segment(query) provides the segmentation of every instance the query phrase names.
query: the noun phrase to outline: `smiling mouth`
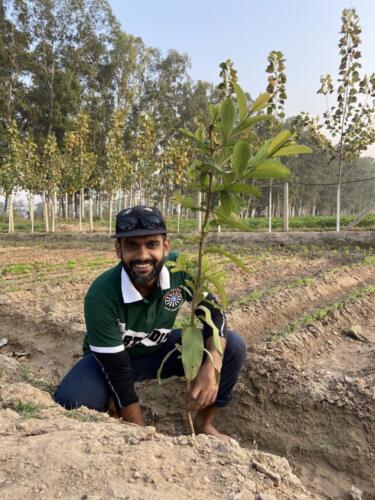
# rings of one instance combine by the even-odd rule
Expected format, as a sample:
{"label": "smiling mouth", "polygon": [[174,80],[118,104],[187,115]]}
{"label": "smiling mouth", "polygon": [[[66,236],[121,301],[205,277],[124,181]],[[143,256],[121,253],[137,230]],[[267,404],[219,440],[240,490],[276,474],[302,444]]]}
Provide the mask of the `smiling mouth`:
{"label": "smiling mouth", "polygon": [[151,263],[133,263],[132,266],[133,270],[137,271],[138,272],[144,273],[152,271],[153,267],[153,264]]}

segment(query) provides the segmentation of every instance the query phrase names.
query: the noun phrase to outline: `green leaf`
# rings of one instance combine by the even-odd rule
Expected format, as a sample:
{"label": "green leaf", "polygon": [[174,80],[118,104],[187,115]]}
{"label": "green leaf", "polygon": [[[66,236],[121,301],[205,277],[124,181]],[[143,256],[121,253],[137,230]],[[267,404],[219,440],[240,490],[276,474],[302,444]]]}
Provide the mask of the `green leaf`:
{"label": "green leaf", "polygon": [[303,145],[294,144],[292,145],[288,145],[283,147],[279,149],[272,155],[273,157],[288,156],[303,154],[309,154],[313,152],[311,148],[308,147]]}
{"label": "green leaf", "polygon": [[237,175],[242,175],[247,165],[250,155],[250,149],[248,143],[244,141],[240,141],[235,144],[232,157],[233,168]]}
{"label": "green leaf", "polygon": [[257,98],[252,105],[250,109],[250,113],[253,113],[265,108],[271,96],[268,92],[265,92],[257,97]]}
{"label": "green leaf", "polygon": [[220,108],[221,120],[221,128],[222,136],[225,140],[229,136],[232,131],[234,125],[235,113],[235,107],[233,101],[230,97],[226,97],[222,103]]}
{"label": "green leaf", "polygon": [[196,130],[195,135],[196,140],[200,142],[201,143],[203,143],[205,139],[205,130],[203,125],[202,125]]}
{"label": "green leaf", "polygon": [[196,201],[194,198],[190,197],[186,197],[181,194],[182,193],[176,192],[173,195],[173,199],[183,207],[197,210],[201,210],[201,207],[197,206]]}
{"label": "green leaf", "polygon": [[286,142],[290,140],[292,134],[291,132],[287,130],[283,130],[273,138],[271,140],[268,151],[269,156],[270,156],[274,153],[286,143]]}
{"label": "green leaf", "polygon": [[257,197],[261,196],[262,193],[259,187],[257,186],[252,185],[248,184],[237,183],[237,184],[232,185],[229,187],[229,191],[237,193],[249,194],[254,196]]}
{"label": "green leaf", "polygon": [[196,140],[196,138],[194,134],[189,130],[184,128],[181,128],[179,129],[180,133],[181,133],[186,136],[192,139]]}
{"label": "green leaf", "polygon": [[220,202],[225,212],[229,214],[232,210],[232,204],[231,197],[228,191],[221,191],[220,194]]}
{"label": "green leaf", "polygon": [[196,327],[189,326],[183,329],[182,334],[182,362],[186,379],[191,382],[196,376],[201,366],[203,360],[204,346],[203,336],[201,330]]}
{"label": "green leaf", "polygon": [[210,247],[206,248],[205,253],[208,253],[223,256],[230,260],[231,261],[238,267],[243,270],[246,274],[250,274],[251,272],[250,270],[243,261],[243,260],[222,248],[223,247],[219,247],[213,246],[214,247]]}
{"label": "green leaf", "polygon": [[253,178],[272,179],[280,179],[288,177],[290,173],[287,167],[286,167],[281,163],[277,160],[273,159],[265,159],[260,162],[254,167],[249,172],[249,177]]}
{"label": "green leaf", "polygon": [[[204,322],[212,328],[213,335],[213,339],[216,350],[222,355],[223,355],[223,350],[219,334],[219,331],[217,327],[214,323],[212,319],[211,312],[208,308],[201,304],[197,307],[196,311],[201,311],[203,312],[203,316]],[[201,313],[198,317],[202,317]],[[203,337],[201,333],[202,339],[203,341]]]}
{"label": "green leaf", "polygon": [[251,231],[250,226],[245,222],[239,219],[240,218],[233,213],[228,214],[225,212],[221,206],[215,208],[213,212],[216,217],[216,221],[211,221],[211,224],[222,225],[228,227],[232,229],[237,229],[241,231]]}
{"label": "green leaf", "polygon": [[212,122],[215,123],[219,116],[219,105],[209,104],[209,111],[211,119]]}
{"label": "green leaf", "polygon": [[254,156],[250,159],[249,164],[250,166],[254,166],[264,159],[266,159],[268,155],[269,150],[270,140],[267,140],[258,150]]}
{"label": "green leaf", "polygon": [[245,119],[248,112],[247,96],[240,86],[236,83],[235,82],[233,86],[236,94],[238,106],[239,108],[239,116],[241,121]]}

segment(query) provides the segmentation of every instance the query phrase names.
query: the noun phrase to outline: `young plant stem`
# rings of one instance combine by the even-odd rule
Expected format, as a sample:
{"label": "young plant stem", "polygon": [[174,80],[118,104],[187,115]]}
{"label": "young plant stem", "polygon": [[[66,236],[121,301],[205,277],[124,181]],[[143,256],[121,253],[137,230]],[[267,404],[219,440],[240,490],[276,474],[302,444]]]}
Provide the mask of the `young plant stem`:
{"label": "young plant stem", "polygon": [[[197,292],[201,286],[201,274],[202,262],[204,246],[204,242],[206,237],[206,233],[205,229],[208,222],[211,210],[212,188],[213,176],[213,172],[211,169],[208,173],[209,180],[206,199],[205,201],[206,203],[204,219],[201,229],[199,243],[198,257],[197,268],[197,275],[195,283],[195,291],[192,302],[191,313],[190,325],[194,327],[195,321],[195,309],[197,305]],[[212,157],[214,150],[212,140],[212,126],[209,130],[210,144],[210,152]]]}
{"label": "young plant stem", "polygon": [[[195,440],[195,432],[194,425],[191,413],[191,411],[187,409],[186,412],[187,417],[191,432],[194,442]],[[191,383],[188,379],[187,384],[187,388],[189,393],[190,393]]]}

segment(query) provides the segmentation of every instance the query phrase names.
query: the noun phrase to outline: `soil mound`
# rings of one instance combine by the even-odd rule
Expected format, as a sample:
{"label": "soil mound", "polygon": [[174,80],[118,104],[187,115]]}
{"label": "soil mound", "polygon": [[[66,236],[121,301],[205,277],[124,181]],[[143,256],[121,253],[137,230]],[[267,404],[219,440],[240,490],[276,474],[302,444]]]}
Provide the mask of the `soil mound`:
{"label": "soil mound", "polygon": [[55,404],[49,394],[19,380],[21,367],[16,361],[0,354],[0,363],[2,375],[0,383],[0,433],[2,445],[0,451],[0,495],[3,499],[26,498],[72,498],[175,499],[264,499],[315,499],[319,498],[306,490],[300,481],[292,472],[286,459],[254,450],[242,449],[234,439],[228,445],[208,436],[197,436],[195,442],[191,436],[167,436],[157,433],[155,427],[139,428],[86,409],[67,411]]}

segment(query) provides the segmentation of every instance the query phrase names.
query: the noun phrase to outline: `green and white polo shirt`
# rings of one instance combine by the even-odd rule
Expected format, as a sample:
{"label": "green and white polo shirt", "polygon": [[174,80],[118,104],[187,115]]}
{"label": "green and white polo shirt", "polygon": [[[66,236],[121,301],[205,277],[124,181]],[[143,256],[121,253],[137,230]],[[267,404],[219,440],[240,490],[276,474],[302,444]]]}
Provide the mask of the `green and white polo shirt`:
{"label": "green and white polo shirt", "polygon": [[[84,303],[84,310],[87,332],[84,339],[83,348],[84,352],[115,353],[126,350],[129,356],[138,356],[146,354],[158,349],[165,340],[172,328],[179,310],[185,300],[190,300],[190,291],[184,286],[186,277],[182,272],[172,273],[165,264],[160,273],[158,283],[149,297],[143,298],[139,291],[135,288],[120,261],[118,265],[102,274],[93,282],[86,295]],[[166,260],[176,260],[178,253],[171,252]]]}

